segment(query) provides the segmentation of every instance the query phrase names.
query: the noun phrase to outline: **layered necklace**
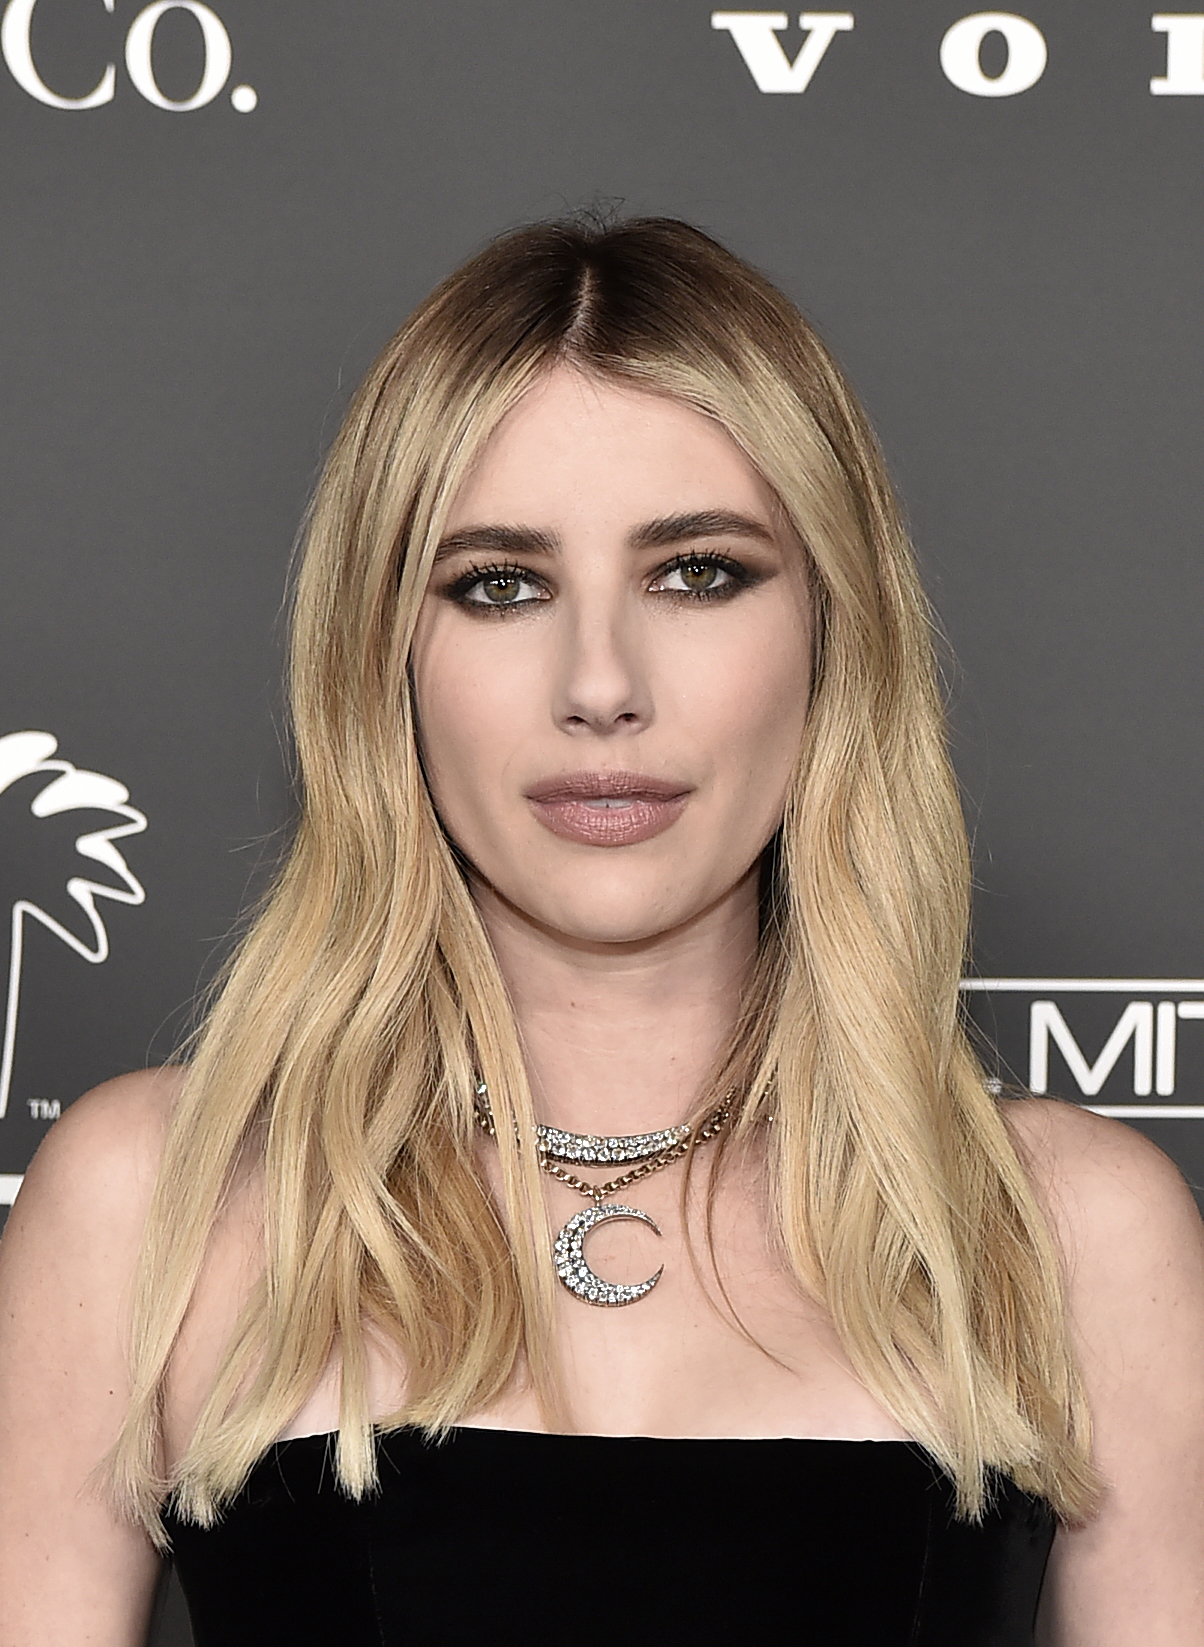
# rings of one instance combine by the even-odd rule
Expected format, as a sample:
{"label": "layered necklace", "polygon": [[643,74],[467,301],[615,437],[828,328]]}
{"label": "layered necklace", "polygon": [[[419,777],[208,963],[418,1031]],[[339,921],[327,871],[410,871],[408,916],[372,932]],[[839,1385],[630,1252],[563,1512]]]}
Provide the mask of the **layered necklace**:
{"label": "layered necklace", "polygon": [[[648,1279],[634,1284],[610,1283],[594,1273],[584,1258],[584,1238],[600,1223],[613,1219],[640,1220],[660,1236],[659,1227],[647,1212],[605,1199],[685,1156],[692,1145],[713,1139],[727,1122],[729,1111],[725,1104],[695,1128],[687,1124],[644,1134],[611,1137],[579,1134],[541,1125],[535,1129],[538,1164],[545,1173],[582,1195],[593,1204],[572,1216],[558,1233],[553,1246],[553,1261],[558,1280],[579,1300],[602,1307],[631,1304],[649,1294],[663,1274],[663,1265]],[[570,1170],[568,1164],[595,1166],[637,1163],[626,1171],[602,1183],[589,1184]],[[480,1082],[476,1094],[477,1121],[490,1136],[497,1137],[485,1083]]]}

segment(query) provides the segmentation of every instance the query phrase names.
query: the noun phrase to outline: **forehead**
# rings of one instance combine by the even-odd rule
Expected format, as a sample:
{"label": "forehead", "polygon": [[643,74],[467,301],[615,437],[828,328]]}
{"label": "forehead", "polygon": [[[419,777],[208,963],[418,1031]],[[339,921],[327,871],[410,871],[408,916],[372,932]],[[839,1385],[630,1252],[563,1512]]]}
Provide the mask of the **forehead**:
{"label": "forehead", "polygon": [[542,377],[497,426],[455,501],[448,524],[451,529],[487,522],[566,528],[577,521],[625,525],[670,514],[723,509],[773,523],[777,513],[773,491],[729,435],[715,420],[673,398],[559,365]]}

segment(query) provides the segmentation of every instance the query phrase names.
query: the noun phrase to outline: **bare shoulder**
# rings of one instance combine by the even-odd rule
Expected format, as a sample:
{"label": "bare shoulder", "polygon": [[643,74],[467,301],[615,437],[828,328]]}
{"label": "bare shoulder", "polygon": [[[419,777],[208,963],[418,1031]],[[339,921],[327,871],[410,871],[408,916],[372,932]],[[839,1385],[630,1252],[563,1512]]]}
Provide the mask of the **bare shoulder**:
{"label": "bare shoulder", "polygon": [[98,1087],[73,1104],[47,1135],[24,1180],[0,1243],[0,1497],[0,1641],[17,1646],[52,1641],[143,1641],[159,1562],[143,1530],[125,1518],[96,1486],[95,1471],[118,1434],[130,1397],[127,1345],[128,1308],[146,1216],[182,1071],[166,1069],[124,1076]]}
{"label": "bare shoulder", "polygon": [[1008,1101],[1004,1115],[1066,1255],[1068,1323],[1091,1414],[1094,1455],[1105,1487],[1100,1509],[1086,1525],[1059,1530],[1043,1598],[1041,1640],[1062,1647],[1128,1647],[1137,1640],[1159,1647],[1195,1647],[1204,1637],[1204,1321],[1204,1229],[1190,1188],[1169,1156],[1132,1127],[1057,1100]]}
{"label": "bare shoulder", "polygon": [[186,1071],[177,1065],[125,1074],[101,1084],[71,1104],[49,1132],[30,1165],[10,1218],[11,1242],[31,1219],[82,1219],[94,1230],[98,1219],[140,1228],[154,1184],[170,1119]]}
{"label": "bare shoulder", "polygon": [[76,1307],[84,1319],[104,1321],[113,1333],[137,1259],[171,1114],[184,1071],[168,1067],[125,1075],[98,1086],[73,1103],[46,1136],[29,1167],[0,1241],[0,1305],[9,1317],[6,1344],[0,1352],[0,1377],[8,1370],[15,1335],[22,1332],[43,1341],[72,1320],[71,1310]]}
{"label": "bare shoulder", "polygon": [[1149,1258],[1158,1249],[1196,1254],[1204,1251],[1204,1231],[1192,1192],[1176,1164],[1154,1143],[1131,1126],[1058,1099],[1028,1098],[1006,1101],[1002,1112],[1016,1146],[1063,1242],[1073,1271],[1106,1252],[1114,1274],[1124,1255],[1117,1244],[1133,1243],[1132,1256]]}
{"label": "bare shoulder", "polygon": [[181,1065],[169,1065],[127,1073],[101,1083],[70,1104],[59,1121],[51,1129],[46,1139],[49,1154],[84,1145],[137,1153],[148,1146],[153,1153],[160,1148],[186,1073]]}

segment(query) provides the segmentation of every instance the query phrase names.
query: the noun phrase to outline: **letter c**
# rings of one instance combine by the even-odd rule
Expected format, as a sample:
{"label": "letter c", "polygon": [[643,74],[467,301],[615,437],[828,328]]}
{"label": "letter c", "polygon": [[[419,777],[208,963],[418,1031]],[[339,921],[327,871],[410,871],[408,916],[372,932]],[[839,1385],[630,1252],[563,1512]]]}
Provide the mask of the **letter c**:
{"label": "letter c", "polygon": [[[31,22],[37,0],[9,0],[0,25],[0,51],[13,78],[21,88],[38,101],[53,108],[83,110],[97,107],[112,101],[115,93],[116,70],[112,62],[107,66],[99,83],[92,92],[81,98],[66,98],[55,93],[44,83],[33,62],[30,42]],[[114,10],[115,0],[103,0],[104,8],[110,15]]]}

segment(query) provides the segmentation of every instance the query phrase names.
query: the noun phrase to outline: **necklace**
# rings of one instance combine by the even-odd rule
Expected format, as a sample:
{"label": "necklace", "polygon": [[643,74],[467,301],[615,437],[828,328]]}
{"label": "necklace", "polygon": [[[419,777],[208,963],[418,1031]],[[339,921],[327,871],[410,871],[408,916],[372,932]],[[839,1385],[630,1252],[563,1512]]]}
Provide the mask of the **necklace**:
{"label": "necklace", "polygon": [[[571,1217],[556,1236],[552,1255],[558,1280],[579,1300],[601,1306],[627,1305],[644,1297],[654,1288],[663,1273],[663,1264],[650,1278],[635,1284],[611,1283],[596,1275],[584,1259],[584,1239],[596,1225],[613,1218],[645,1222],[659,1237],[660,1229],[647,1212],[618,1203],[602,1204],[608,1196],[681,1159],[689,1150],[692,1138],[699,1144],[716,1136],[728,1119],[728,1107],[722,1106],[696,1129],[687,1124],[645,1134],[610,1137],[578,1134],[542,1125],[536,1127],[537,1160],[542,1171],[594,1203]],[[561,1163],[586,1164],[636,1163],[632,1168],[601,1184],[588,1184]],[[485,1084],[479,1082],[476,1093],[478,1122],[491,1137],[497,1134]]]}

